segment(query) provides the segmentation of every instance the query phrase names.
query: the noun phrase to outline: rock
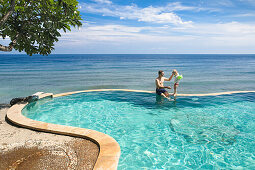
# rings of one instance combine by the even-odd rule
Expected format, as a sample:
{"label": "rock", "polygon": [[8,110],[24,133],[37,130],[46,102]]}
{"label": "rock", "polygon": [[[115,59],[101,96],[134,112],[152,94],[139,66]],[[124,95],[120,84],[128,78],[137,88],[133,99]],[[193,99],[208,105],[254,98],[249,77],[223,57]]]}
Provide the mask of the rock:
{"label": "rock", "polygon": [[11,105],[10,104],[6,104],[2,103],[4,104],[0,104],[0,109],[9,108]]}
{"label": "rock", "polygon": [[10,101],[10,105],[12,106],[18,103],[29,102],[33,101],[33,96],[27,96],[29,97],[24,97],[14,98]]}

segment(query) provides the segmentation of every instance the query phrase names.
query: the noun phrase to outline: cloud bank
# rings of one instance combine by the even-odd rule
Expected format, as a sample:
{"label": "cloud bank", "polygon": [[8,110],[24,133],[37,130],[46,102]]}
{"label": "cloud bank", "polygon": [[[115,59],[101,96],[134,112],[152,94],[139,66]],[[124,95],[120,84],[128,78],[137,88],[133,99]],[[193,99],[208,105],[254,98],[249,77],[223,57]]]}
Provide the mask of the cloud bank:
{"label": "cloud bank", "polygon": [[228,23],[208,24],[193,24],[193,27],[183,29],[183,28],[164,26],[153,27],[149,26],[145,27],[128,26],[112,24],[113,25],[102,25],[86,24],[79,30],[64,34],[59,44],[57,44],[64,47],[72,46],[72,49],[78,48],[75,50],[83,49],[84,53],[235,53],[238,51],[242,53],[254,53],[254,49],[252,44],[255,44],[255,24],[244,24],[236,22],[232,22]]}
{"label": "cloud bank", "polygon": [[108,0],[93,0],[96,2],[94,3],[81,3],[81,11],[84,12],[97,14],[101,14],[103,16],[108,16],[117,17],[123,20],[126,19],[132,20],[136,20],[140,22],[159,23],[165,23],[177,25],[185,25],[193,23],[190,21],[184,21],[175,13],[172,11],[189,10],[195,10],[195,8],[193,7],[184,6],[179,3],[170,3],[167,5],[163,7],[162,6],[158,7],[149,6],[144,8],[139,8],[136,4],[126,5],[127,6],[121,5],[117,5]]}

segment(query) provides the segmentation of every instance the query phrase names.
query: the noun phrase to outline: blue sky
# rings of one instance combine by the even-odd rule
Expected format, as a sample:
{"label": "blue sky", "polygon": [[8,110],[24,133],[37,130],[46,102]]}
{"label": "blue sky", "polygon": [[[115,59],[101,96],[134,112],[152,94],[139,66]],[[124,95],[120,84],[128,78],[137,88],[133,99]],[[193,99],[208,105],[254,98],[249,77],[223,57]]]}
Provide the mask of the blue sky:
{"label": "blue sky", "polygon": [[217,53],[240,54],[255,53],[255,0],[124,0],[79,0],[79,6],[83,20],[83,26],[78,29],[73,29],[72,32],[62,33],[62,36],[56,44],[54,53],[84,53],[113,54],[117,53],[132,54],[185,54],[189,53],[202,54],[213,54]]}

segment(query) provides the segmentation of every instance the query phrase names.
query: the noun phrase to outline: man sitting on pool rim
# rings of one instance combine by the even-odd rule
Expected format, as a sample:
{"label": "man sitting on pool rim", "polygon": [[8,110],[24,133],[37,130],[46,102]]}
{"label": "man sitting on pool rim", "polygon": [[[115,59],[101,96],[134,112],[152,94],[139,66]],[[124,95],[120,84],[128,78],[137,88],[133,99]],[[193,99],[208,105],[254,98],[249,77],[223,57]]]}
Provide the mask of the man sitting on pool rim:
{"label": "man sitting on pool rim", "polygon": [[173,73],[169,78],[165,78],[164,75],[164,71],[160,70],[158,72],[158,76],[155,81],[156,85],[156,94],[160,95],[166,98],[169,98],[169,94],[165,88],[170,89],[172,88],[169,86],[164,86],[164,81],[170,81],[172,79],[173,75]]}

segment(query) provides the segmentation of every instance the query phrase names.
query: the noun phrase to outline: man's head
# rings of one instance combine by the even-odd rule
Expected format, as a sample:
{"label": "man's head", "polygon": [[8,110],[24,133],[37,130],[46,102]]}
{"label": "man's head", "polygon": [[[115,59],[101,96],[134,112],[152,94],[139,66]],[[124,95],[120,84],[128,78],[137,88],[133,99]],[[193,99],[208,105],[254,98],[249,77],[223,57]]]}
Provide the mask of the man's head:
{"label": "man's head", "polygon": [[164,76],[164,71],[163,70],[159,70],[158,73],[159,76]]}

